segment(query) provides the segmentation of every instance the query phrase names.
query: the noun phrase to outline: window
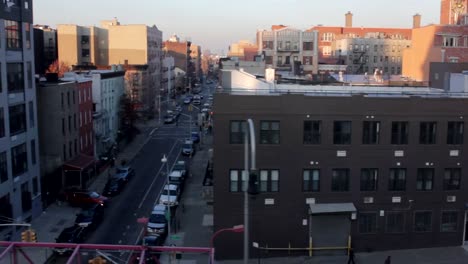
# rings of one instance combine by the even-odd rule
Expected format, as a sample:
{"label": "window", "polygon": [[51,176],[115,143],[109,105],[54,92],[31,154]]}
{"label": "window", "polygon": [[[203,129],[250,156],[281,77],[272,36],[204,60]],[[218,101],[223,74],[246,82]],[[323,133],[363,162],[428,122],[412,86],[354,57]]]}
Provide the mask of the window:
{"label": "window", "polygon": [[[244,142],[244,134],[247,130],[247,122],[245,121],[231,121],[230,124],[230,144],[243,144]],[[85,121],[86,119],[86,113],[85,115]]]}
{"label": "window", "polygon": [[419,212],[415,212],[414,215],[414,231],[417,232],[430,232],[432,227],[432,212],[428,211],[421,211]]}
{"label": "window", "polygon": [[2,183],[8,180],[8,174],[7,163],[7,159],[6,152],[1,152],[0,155],[0,183]]}
{"label": "window", "polygon": [[458,219],[458,212],[456,211],[442,211],[441,218],[441,226],[440,231],[443,232],[453,232],[457,231]]}
{"label": "window", "polygon": [[31,156],[32,164],[35,165],[36,163],[36,144],[34,139],[30,141],[31,149]]}
{"label": "window", "polygon": [[34,112],[34,108],[33,101],[30,101],[28,104],[29,111],[29,115],[30,127],[31,128],[35,126]]}
{"label": "window", "polygon": [[283,64],[282,57],[283,56],[278,56],[277,61],[277,65],[282,65]]}
{"label": "window", "polygon": [[72,101],[74,105],[76,102],[76,93],[77,92],[73,91],[72,96]]}
{"label": "window", "polygon": [[32,181],[33,191],[33,195],[36,196],[38,195],[39,190],[38,181],[38,177],[34,177]]}
{"label": "window", "polygon": [[90,55],[90,50],[88,49],[82,49],[81,52],[82,57],[89,57]]}
{"label": "window", "polygon": [[5,124],[4,115],[4,111],[2,107],[0,107],[0,138],[3,138],[5,135]]}
{"label": "window", "polygon": [[25,105],[23,104],[18,104],[20,105],[10,106],[9,108],[10,122],[10,135],[13,135],[25,132],[26,130],[26,120]]}
{"label": "window", "polygon": [[377,214],[375,213],[360,213],[359,216],[359,232],[363,234],[376,233],[377,231]]}
{"label": "window", "polygon": [[334,144],[351,144],[351,121],[334,121]]}
{"label": "window", "polygon": [[322,50],[323,55],[330,55],[331,53],[331,47],[329,46],[324,46]]}
{"label": "window", "polygon": [[279,170],[260,170],[260,192],[278,192],[279,190]]}
{"label": "window", "polygon": [[464,128],[464,122],[460,122],[454,121],[456,122],[448,122],[447,140],[447,144],[454,145],[459,145],[463,144]]}
{"label": "window", "polygon": [[303,57],[304,63],[304,65],[310,65],[312,61],[312,56],[305,56]]}
{"label": "window", "polygon": [[304,131],[303,140],[304,144],[320,144],[321,142],[321,121],[304,121]]}
{"label": "window", "polygon": [[403,233],[405,232],[405,228],[404,213],[402,212],[386,212],[386,232],[389,233]]}
{"label": "window", "polygon": [[280,144],[280,122],[278,121],[261,121],[260,124],[260,144]]}
{"label": "window", "polygon": [[62,134],[65,135],[65,120],[66,119],[62,118]]}
{"label": "window", "polygon": [[82,45],[86,45],[89,44],[89,36],[81,36],[81,43]]}
{"label": "window", "polygon": [[26,64],[27,68],[27,84],[29,89],[30,89],[34,88],[31,86],[33,85],[32,82],[32,75],[33,77],[32,70],[32,66],[31,62],[27,62]]}
{"label": "window", "polygon": [[332,172],[332,191],[341,192],[345,191],[349,191],[349,176],[350,172],[349,169],[333,169]]}
{"label": "window", "polygon": [[390,169],[389,181],[389,185],[388,187],[389,191],[405,191],[406,187],[406,169],[398,168],[393,168],[395,169]]}
{"label": "window", "polygon": [[64,93],[61,93],[61,106],[63,110],[64,107]]}
{"label": "window", "polygon": [[408,144],[408,132],[409,134],[408,127],[408,122],[392,122],[392,127],[391,144],[398,145],[404,145]]}
{"label": "window", "polygon": [[377,191],[378,185],[378,169],[368,168],[364,169],[361,169],[360,189],[362,191]]}
{"label": "window", "polygon": [[320,170],[318,169],[307,169],[303,171],[303,191],[306,192],[319,192],[320,190]]}
{"label": "window", "polygon": [[11,149],[12,169],[12,173],[13,177],[19,176],[21,174],[27,171],[27,163],[28,165],[27,158],[27,151],[26,144],[22,144],[17,146]]}
{"label": "window", "polygon": [[69,154],[69,158],[71,158],[73,154],[72,151],[72,141],[70,141],[69,144],[68,149],[69,153],[67,154]]}
{"label": "window", "polygon": [[22,34],[21,23],[17,21],[5,20],[4,21],[6,40],[6,48],[9,49],[21,49],[22,47]]}
{"label": "window", "polygon": [[67,158],[66,148],[66,144],[63,144],[63,160],[65,161]]}
{"label": "window", "polygon": [[[82,112],[80,112],[79,119],[79,124],[80,128],[82,125],[82,120],[83,122],[82,117]],[[85,115],[86,117],[86,114]]]}
{"label": "window", "polygon": [[76,131],[77,127],[77,120],[76,115],[75,113],[73,117],[74,121],[74,128]]}
{"label": "window", "polygon": [[323,33],[322,37],[322,41],[330,42],[334,40],[334,34],[332,33]]}
{"label": "window", "polygon": [[67,106],[70,106],[70,93],[68,90],[67,95]]}
{"label": "window", "polygon": [[419,168],[417,172],[417,184],[416,189],[419,191],[429,191],[433,189],[433,183],[434,169],[430,168]]}
{"label": "window", "polygon": [[443,39],[443,46],[446,47],[457,47],[458,45],[458,37],[456,37],[444,36]]}
{"label": "window", "polygon": [[461,169],[459,168],[449,168],[444,170],[443,190],[459,190],[460,188],[461,174]]}
{"label": "window", "polygon": [[31,193],[29,190],[29,183],[27,182],[21,184],[21,192],[22,208],[23,212],[27,212],[27,211],[31,210],[32,206]]}
{"label": "window", "polygon": [[273,41],[263,41],[263,49],[273,49]]}
{"label": "window", "polygon": [[7,63],[7,78],[8,92],[12,93],[19,92],[23,92],[24,90],[24,83],[23,68],[23,64],[21,63]]}
{"label": "window", "polygon": [[435,144],[436,142],[436,122],[421,122],[420,125],[420,134],[419,141],[420,139],[420,144]]}
{"label": "window", "polygon": [[379,142],[380,121],[364,121],[363,124],[363,144],[378,144]]}
{"label": "window", "polygon": [[31,25],[29,23],[25,23],[25,42],[26,42],[25,44],[27,49],[30,49],[31,47]]}
{"label": "window", "polygon": [[244,170],[230,170],[230,192],[243,192],[246,190],[247,186],[247,177],[248,173]]}
{"label": "window", "polygon": [[313,50],[313,42],[303,42],[303,50]]}
{"label": "window", "polygon": [[277,41],[277,49],[280,50],[283,48],[282,41]]}
{"label": "window", "polygon": [[74,141],[74,154],[77,155],[78,151],[78,147],[77,140],[76,138]]}
{"label": "window", "polygon": [[378,52],[378,45],[374,45],[374,52]]}
{"label": "window", "polygon": [[373,58],[373,62],[376,63],[377,63],[377,56],[374,56]]}
{"label": "window", "polygon": [[72,126],[72,117],[70,116],[68,116],[68,125],[69,131],[71,134]]}

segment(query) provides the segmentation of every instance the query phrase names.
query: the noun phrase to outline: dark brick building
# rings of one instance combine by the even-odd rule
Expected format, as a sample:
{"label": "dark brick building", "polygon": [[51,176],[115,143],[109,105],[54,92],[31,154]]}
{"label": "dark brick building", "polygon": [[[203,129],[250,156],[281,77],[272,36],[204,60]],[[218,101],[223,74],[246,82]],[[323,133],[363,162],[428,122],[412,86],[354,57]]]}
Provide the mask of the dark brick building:
{"label": "dark brick building", "polygon": [[[365,87],[301,87],[290,85],[277,85],[270,91],[263,89],[252,90],[228,88],[223,84],[224,90],[215,95],[214,116],[214,231],[243,223],[243,211],[242,172],[244,168],[243,123],[248,117],[254,120],[257,145],[257,167],[259,171],[260,194],[250,201],[250,243],[257,242],[261,247],[286,248],[308,248],[311,240],[313,247],[346,247],[351,238],[351,246],[358,251],[398,249],[462,245],[468,238],[466,216],[468,194],[466,153],[468,140],[464,122],[468,115],[468,97],[449,93],[436,89]],[[242,234],[224,233],[215,241],[217,258],[242,258]],[[280,251],[263,251],[263,256],[289,255],[288,250]],[[314,254],[345,254],[345,250],[314,252]],[[234,80],[236,76],[231,76],[232,83],[253,83]],[[308,250],[291,252],[308,255]],[[251,249],[251,256],[256,256],[257,250]]]}

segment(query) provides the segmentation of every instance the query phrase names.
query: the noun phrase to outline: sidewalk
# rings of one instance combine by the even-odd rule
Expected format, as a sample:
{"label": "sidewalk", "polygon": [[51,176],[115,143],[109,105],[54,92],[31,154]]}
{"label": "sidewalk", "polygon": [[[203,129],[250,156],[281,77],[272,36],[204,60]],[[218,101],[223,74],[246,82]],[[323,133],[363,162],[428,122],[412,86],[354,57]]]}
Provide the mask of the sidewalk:
{"label": "sidewalk", "polygon": [[[55,239],[65,227],[73,226],[77,214],[80,210],[80,208],[71,207],[66,203],[60,202],[56,202],[47,207],[40,216],[34,219],[31,223],[31,228],[35,230],[39,242],[55,242]],[[136,136],[133,141],[126,146],[118,155],[116,161],[116,166],[120,164],[123,159],[130,163],[136,155],[148,140],[148,135],[151,131],[152,127],[157,127],[158,119],[154,119],[142,124],[137,124],[137,126],[142,132]],[[87,188],[90,190],[102,191],[108,178],[109,170],[113,170],[111,168],[107,168],[97,176],[90,181]],[[44,263],[53,252],[50,250],[36,250],[34,251],[28,252],[28,255],[39,263]]]}

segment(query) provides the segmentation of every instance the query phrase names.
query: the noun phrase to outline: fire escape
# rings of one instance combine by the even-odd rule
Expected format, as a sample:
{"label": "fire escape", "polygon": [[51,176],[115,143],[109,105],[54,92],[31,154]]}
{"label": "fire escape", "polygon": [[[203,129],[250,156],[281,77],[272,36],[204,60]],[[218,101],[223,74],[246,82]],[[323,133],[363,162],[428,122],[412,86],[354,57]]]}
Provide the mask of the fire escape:
{"label": "fire escape", "polygon": [[353,68],[354,70],[354,65],[358,65],[357,71],[356,69],[354,72],[354,74],[363,74],[364,72],[364,66],[366,63],[365,57],[366,51],[367,50],[360,50],[355,48],[353,51]]}

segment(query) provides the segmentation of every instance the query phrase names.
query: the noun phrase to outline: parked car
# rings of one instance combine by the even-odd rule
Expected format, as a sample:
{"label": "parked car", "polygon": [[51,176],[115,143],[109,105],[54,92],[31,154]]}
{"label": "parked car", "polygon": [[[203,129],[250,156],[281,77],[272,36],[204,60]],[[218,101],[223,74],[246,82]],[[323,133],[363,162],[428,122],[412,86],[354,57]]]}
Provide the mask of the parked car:
{"label": "parked car", "polygon": [[205,108],[210,108],[211,106],[211,104],[209,103],[204,103],[203,106]]}
{"label": "parked car", "polygon": [[116,174],[112,177],[117,179],[121,179],[126,182],[127,182],[132,178],[135,176],[135,171],[132,167],[128,166],[121,166],[117,168],[116,169]]}
{"label": "parked car", "polygon": [[184,176],[184,179],[187,175],[187,170],[185,161],[181,160],[180,160],[175,163],[177,164],[174,164],[173,171],[180,171],[182,175],[183,178]]}
{"label": "parked car", "polygon": [[175,122],[175,120],[174,116],[170,115],[165,115],[164,118],[164,123],[166,124],[170,124]]}
{"label": "parked car", "polygon": [[195,154],[195,150],[194,149],[192,140],[186,140],[183,145],[182,148],[182,155],[190,156]]}
{"label": "parked car", "polygon": [[191,103],[191,99],[187,97],[186,97],[183,102],[185,104],[190,104]]}
{"label": "parked car", "polygon": [[159,199],[159,203],[161,204],[174,206],[173,205],[178,205],[179,193],[180,195],[179,189],[177,185],[171,184],[167,185],[167,183],[164,187],[163,191]]}
{"label": "parked car", "polygon": [[192,142],[196,143],[200,142],[200,133],[195,131],[196,132],[191,132],[191,138]]}
{"label": "parked car", "polygon": [[99,193],[93,191],[83,190],[84,189],[70,188],[72,189],[67,189],[64,193],[65,200],[72,206],[85,207],[89,205],[96,204],[100,204],[98,205],[104,206],[108,203],[108,198],[99,194]]}
{"label": "parked car", "polygon": [[183,192],[185,179],[182,174],[182,172],[177,170],[173,170],[169,175],[169,184],[172,184],[177,185],[180,192]]}
{"label": "parked car", "polygon": [[192,104],[195,105],[201,105],[201,101],[198,99],[199,100],[195,99],[194,99]]}
{"label": "parked car", "polygon": [[164,211],[152,211],[152,212],[148,220],[147,229],[147,235],[151,236],[155,235],[164,237],[167,235],[168,229],[168,225],[167,227],[168,222],[166,218],[166,215]]}
{"label": "parked car", "polygon": [[109,178],[103,190],[103,194],[104,194],[107,196],[115,196],[121,193],[126,183],[126,182],[121,179],[113,178]]}
{"label": "parked car", "polygon": [[[151,236],[147,236],[143,237],[140,243],[143,246],[148,247],[152,247],[163,246],[165,238],[161,236],[157,235],[153,235]],[[144,263],[149,264],[153,264],[160,263],[159,260],[161,253],[160,251],[155,251],[147,249],[145,252],[144,261]],[[135,253],[133,253],[128,263],[137,264],[141,263],[140,262],[140,258],[141,256],[139,252]]]}
{"label": "parked car", "polygon": [[[56,243],[72,243],[77,244],[84,243],[86,239],[88,232],[88,227],[78,226],[80,225],[73,225],[75,226],[68,227],[63,230],[62,231],[56,239],[55,237]],[[60,255],[67,254],[71,253],[74,250],[71,248],[58,248],[58,247],[53,249],[54,252]]]}
{"label": "parked car", "polygon": [[84,208],[82,210],[77,216],[75,220],[75,224],[83,227],[87,227],[93,230],[102,222],[104,215],[104,208],[98,204],[94,204]]}

